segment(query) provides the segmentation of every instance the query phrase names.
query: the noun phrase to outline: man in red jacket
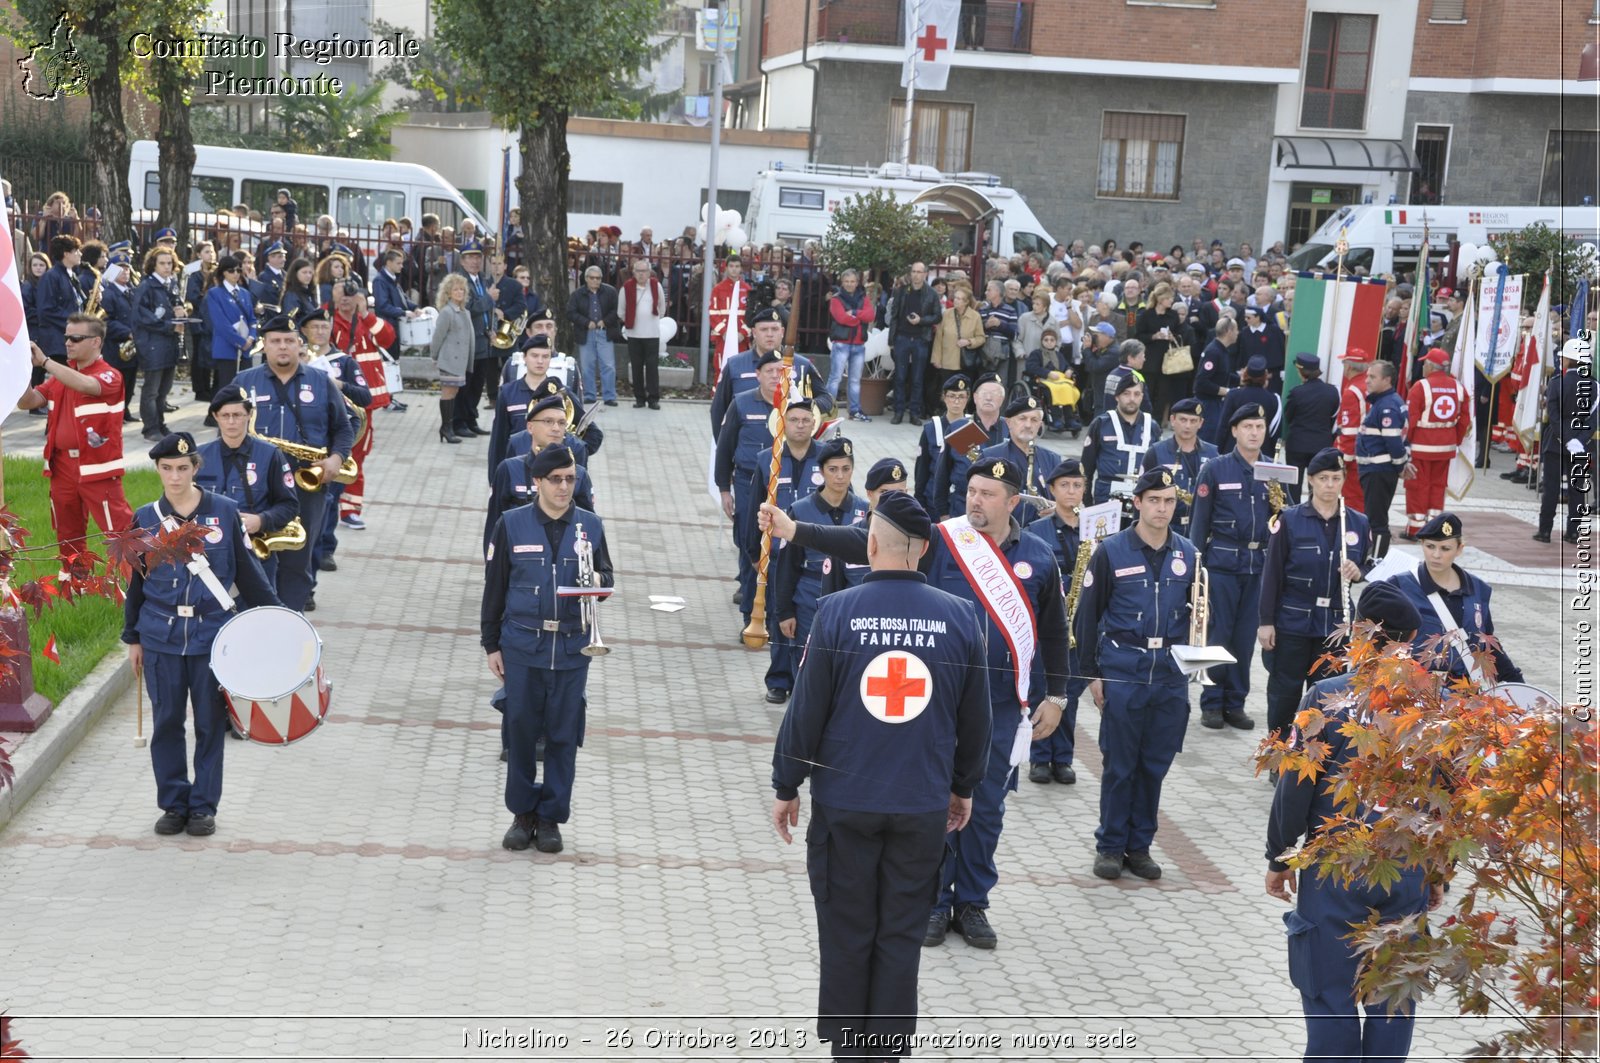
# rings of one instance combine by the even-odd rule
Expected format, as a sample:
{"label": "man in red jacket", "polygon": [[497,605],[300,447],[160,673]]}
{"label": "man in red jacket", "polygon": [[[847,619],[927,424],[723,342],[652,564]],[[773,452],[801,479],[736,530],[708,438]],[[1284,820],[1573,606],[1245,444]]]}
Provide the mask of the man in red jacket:
{"label": "man in red jacket", "polygon": [[[334,293],[335,310],[331,334],[332,346],[351,356],[357,364],[372,397],[368,412],[391,405],[393,397],[387,385],[383,351],[393,344],[396,334],[394,327],[368,310],[366,290],[357,282],[350,281]],[[362,531],[365,527],[362,517],[366,463],[373,449],[373,417],[366,418],[365,429],[355,443],[351,455],[359,469],[357,477],[338,495],[341,526]]]}
{"label": "man in red jacket", "polygon": [[1442,512],[1450,465],[1471,426],[1473,397],[1449,373],[1450,354],[1435,346],[1423,357],[1423,376],[1413,384],[1408,395],[1407,439],[1417,475],[1404,483],[1408,526],[1403,538],[1412,542],[1423,525]]}
{"label": "man in red jacket", "polygon": [[1340,358],[1344,364],[1335,444],[1344,456],[1346,474],[1343,493],[1347,507],[1357,512],[1364,512],[1364,499],[1359,479],[1355,453],[1356,440],[1368,410],[1366,370],[1373,360],[1371,354],[1358,347],[1351,347]]}
{"label": "man in red jacket", "polygon": [[620,294],[624,336],[626,340],[635,408],[660,409],[659,365],[661,350],[662,317],[667,316],[663,288],[651,267],[650,260],[642,256],[634,258],[629,279],[623,283]]}
{"label": "man in red jacket", "polygon": [[18,409],[30,410],[49,405],[43,454],[62,571],[68,570],[67,562],[84,548],[88,519],[92,518],[103,532],[122,530],[132,523],[133,514],[121,485],[124,472],[122,440],[124,396],[122,375],[101,357],[106,325],[99,318],[79,312],[68,317],[64,333],[68,362],[49,360],[38,344],[31,344],[33,366],[44,369],[45,379],[37,388],[29,388],[18,401]]}

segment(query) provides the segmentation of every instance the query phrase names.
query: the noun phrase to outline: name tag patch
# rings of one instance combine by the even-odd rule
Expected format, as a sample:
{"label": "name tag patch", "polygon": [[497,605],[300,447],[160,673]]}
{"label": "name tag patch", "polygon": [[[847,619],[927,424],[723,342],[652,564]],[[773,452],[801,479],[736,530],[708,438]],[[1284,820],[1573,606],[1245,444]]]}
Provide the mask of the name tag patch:
{"label": "name tag patch", "polygon": [[513,553],[517,554],[526,553],[538,553],[544,551],[544,546],[537,544],[517,544],[513,546]]}
{"label": "name tag patch", "polygon": [[1142,575],[1145,571],[1145,567],[1141,565],[1137,565],[1116,569],[1113,576],[1120,577],[1135,575]]}
{"label": "name tag patch", "polygon": [[1231,483],[1218,483],[1218,490],[1240,490],[1242,487],[1242,483],[1238,482]]}

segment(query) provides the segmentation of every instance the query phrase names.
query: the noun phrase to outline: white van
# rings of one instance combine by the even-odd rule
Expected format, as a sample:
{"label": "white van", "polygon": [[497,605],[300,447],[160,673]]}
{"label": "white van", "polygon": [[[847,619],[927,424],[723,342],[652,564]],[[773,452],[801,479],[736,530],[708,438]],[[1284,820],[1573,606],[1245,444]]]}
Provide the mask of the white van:
{"label": "white van", "polygon": [[[339,228],[375,229],[391,218],[409,217],[418,225],[424,212],[438,214],[442,225],[458,227],[462,218],[472,218],[483,234],[494,230],[464,196],[432,169],[416,164],[197,145],[189,205],[191,212],[215,212],[242,203],[266,213],[279,188],[288,188],[298,207],[297,220],[311,227],[319,215],[330,214]],[[145,139],[131,145],[130,186],[135,210],[160,208],[158,145]]]}
{"label": "white van", "polygon": [[875,169],[810,163],[795,166],[777,163],[757,175],[751,191],[745,227],[752,244],[781,243],[798,249],[806,240],[821,239],[831,224],[834,211],[849,197],[879,189],[890,192],[899,203],[915,203],[922,214],[951,224],[953,251],[966,254],[973,250],[977,220],[985,225],[985,251],[1003,254],[1042,252],[1048,260],[1056,244],[1019,193],[1001,184],[999,176],[977,172],[945,174],[932,167],[887,163]]}
{"label": "white van", "polygon": [[1363,266],[1373,276],[1413,270],[1420,257],[1425,226],[1431,259],[1448,254],[1451,241],[1486,245],[1491,235],[1518,231],[1540,222],[1581,242],[1595,242],[1600,216],[1594,207],[1515,207],[1366,205],[1346,206],[1328,218],[1288,260],[1294,270],[1332,270],[1337,264],[1335,244],[1343,227],[1349,244],[1344,266],[1348,272]]}

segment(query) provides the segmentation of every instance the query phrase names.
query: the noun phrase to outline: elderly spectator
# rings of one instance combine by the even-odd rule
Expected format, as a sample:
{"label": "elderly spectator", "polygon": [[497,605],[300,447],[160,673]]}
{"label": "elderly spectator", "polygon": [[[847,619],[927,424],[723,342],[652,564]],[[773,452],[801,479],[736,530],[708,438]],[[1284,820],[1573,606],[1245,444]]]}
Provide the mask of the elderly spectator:
{"label": "elderly spectator", "polygon": [[602,267],[596,263],[584,267],[584,284],[572,292],[567,307],[567,317],[580,339],[579,357],[584,404],[594,404],[597,393],[607,406],[617,406],[613,340],[621,338],[617,291],[614,287],[603,283]]}
{"label": "elderly spectator", "polygon": [[627,346],[635,408],[660,409],[659,363],[660,357],[661,318],[666,315],[666,295],[647,258],[641,256],[634,259],[631,265],[631,275],[622,287],[622,324]]}
{"label": "elderly spectator", "polygon": [[941,382],[958,371],[975,378],[982,363],[984,344],[984,323],[973,303],[972,289],[964,284],[951,285],[952,308],[941,317],[934,340],[932,359],[934,378]]}
{"label": "elderly spectator", "polygon": [[1054,321],[1050,313],[1051,300],[1047,290],[1040,286],[1035,290],[1032,300],[1031,308],[1018,316],[1015,346],[1019,351],[1030,352],[1042,346],[1042,333],[1047,326],[1054,327]]}
{"label": "elderly spectator", "polygon": [[1020,368],[1013,354],[1012,342],[1017,332],[1017,311],[1004,297],[1004,282],[991,279],[986,286],[986,298],[977,310],[982,319],[984,335],[984,369],[1003,374],[1008,395],[1016,381]]}

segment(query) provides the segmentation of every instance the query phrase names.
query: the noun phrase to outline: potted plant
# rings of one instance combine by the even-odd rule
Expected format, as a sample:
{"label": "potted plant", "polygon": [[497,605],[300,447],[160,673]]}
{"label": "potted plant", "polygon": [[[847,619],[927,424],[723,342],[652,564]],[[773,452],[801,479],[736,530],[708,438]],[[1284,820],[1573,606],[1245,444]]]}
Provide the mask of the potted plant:
{"label": "potted plant", "polygon": [[685,354],[668,352],[659,356],[659,382],[663,389],[685,390],[693,387],[695,370]]}

